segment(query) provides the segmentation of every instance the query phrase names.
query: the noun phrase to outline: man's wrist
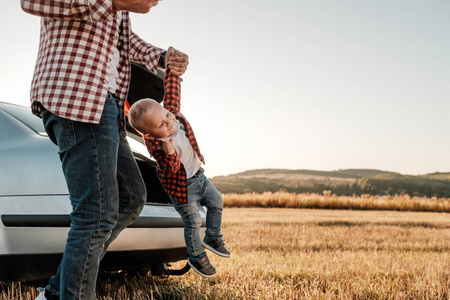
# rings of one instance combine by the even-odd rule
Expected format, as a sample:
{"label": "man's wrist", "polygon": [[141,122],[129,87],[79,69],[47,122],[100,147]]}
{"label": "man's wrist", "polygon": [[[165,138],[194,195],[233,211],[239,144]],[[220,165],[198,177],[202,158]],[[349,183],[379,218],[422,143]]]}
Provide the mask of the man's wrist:
{"label": "man's wrist", "polygon": [[167,53],[167,51],[164,51],[161,55],[159,59],[159,62],[158,63],[160,67],[165,69],[165,57]]}

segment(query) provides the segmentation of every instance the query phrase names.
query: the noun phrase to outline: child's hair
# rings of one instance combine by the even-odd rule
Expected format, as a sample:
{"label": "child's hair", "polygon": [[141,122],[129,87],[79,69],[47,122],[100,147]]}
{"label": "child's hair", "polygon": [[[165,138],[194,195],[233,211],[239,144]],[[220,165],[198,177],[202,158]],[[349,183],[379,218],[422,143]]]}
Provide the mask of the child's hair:
{"label": "child's hair", "polygon": [[142,133],[141,128],[141,126],[142,118],[144,114],[149,112],[153,109],[154,105],[158,105],[160,104],[156,101],[152,99],[148,98],[144,98],[144,99],[139,100],[133,104],[130,108],[128,112],[128,117],[130,125],[138,131]]}

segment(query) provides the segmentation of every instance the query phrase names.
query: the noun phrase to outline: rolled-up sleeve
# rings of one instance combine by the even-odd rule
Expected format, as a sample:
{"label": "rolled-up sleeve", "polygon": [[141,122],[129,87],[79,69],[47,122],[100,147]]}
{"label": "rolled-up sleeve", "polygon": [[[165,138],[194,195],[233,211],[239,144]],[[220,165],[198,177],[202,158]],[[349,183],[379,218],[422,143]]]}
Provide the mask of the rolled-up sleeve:
{"label": "rolled-up sleeve", "polygon": [[160,168],[164,173],[170,173],[174,174],[178,172],[180,168],[180,164],[181,162],[179,158],[176,154],[172,155],[168,155],[166,154],[163,159],[159,162]]}
{"label": "rolled-up sleeve", "polygon": [[45,18],[65,20],[82,20],[95,22],[100,21],[111,21],[113,18],[112,0],[55,0],[51,1],[45,0],[21,0],[21,6],[24,11],[33,15]]}
{"label": "rolled-up sleeve", "polygon": [[165,50],[146,42],[136,34],[132,30],[130,33],[130,56],[131,60],[145,65],[146,67],[154,73],[158,72],[157,71],[159,59],[161,55]]}

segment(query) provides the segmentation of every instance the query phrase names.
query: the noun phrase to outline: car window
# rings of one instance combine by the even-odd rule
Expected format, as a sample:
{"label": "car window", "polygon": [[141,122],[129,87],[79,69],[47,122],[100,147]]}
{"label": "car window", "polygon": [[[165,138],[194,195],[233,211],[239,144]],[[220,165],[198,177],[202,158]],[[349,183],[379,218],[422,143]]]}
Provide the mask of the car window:
{"label": "car window", "polygon": [[28,127],[40,135],[47,136],[42,121],[42,119],[32,114],[30,107],[26,107],[12,104],[4,103],[0,103],[0,109],[4,111],[21,122]]}
{"label": "car window", "polygon": [[[7,103],[0,103],[0,109],[12,116],[40,135],[47,136],[45,129],[42,122],[42,119],[38,117],[31,113],[31,108]],[[145,157],[150,158],[150,156],[146,147],[143,142],[142,138],[132,133],[128,133],[127,139],[133,151],[140,154]]]}
{"label": "car window", "polygon": [[150,158],[149,152],[148,151],[144,143],[143,142],[142,138],[136,135],[129,132],[128,131],[127,138],[128,142],[133,152],[134,152],[138,153],[145,157]]}

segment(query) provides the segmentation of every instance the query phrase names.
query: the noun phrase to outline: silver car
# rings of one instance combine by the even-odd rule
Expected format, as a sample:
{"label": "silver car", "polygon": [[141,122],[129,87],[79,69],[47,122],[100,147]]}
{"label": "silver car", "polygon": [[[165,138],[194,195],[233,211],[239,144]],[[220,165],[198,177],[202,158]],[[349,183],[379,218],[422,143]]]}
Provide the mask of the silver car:
{"label": "silver car", "polygon": [[[42,124],[42,120],[32,114],[30,108],[7,103],[0,102],[0,281],[33,281],[47,278],[55,273],[63,253],[70,222],[71,205],[58,154],[58,149],[46,135]],[[111,245],[101,264],[101,269],[115,270],[151,271],[155,275],[182,275],[188,270],[188,266],[180,270],[172,270],[168,268],[169,263],[188,258],[184,239],[184,227],[179,215],[172,206],[156,175],[156,162],[150,158],[140,137],[129,127],[128,136],[129,142],[145,181],[148,193],[147,202],[138,220],[124,230]],[[129,99],[131,103],[142,97],[153,97],[161,102],[163,94],[161,75],[155,76],[140,65],[134,64]],[[202,210],[203,226],[205,226],[205,214]]]}

